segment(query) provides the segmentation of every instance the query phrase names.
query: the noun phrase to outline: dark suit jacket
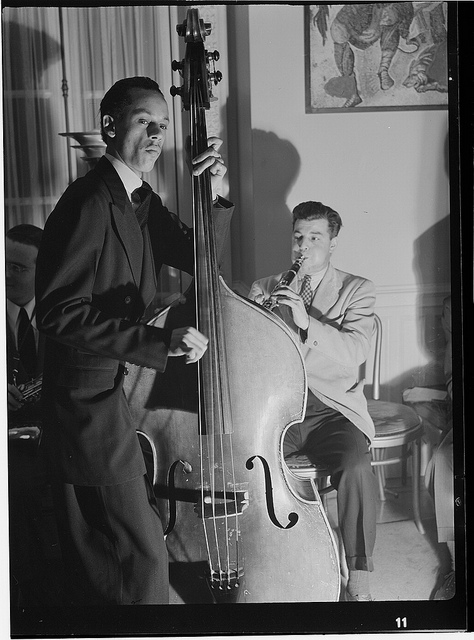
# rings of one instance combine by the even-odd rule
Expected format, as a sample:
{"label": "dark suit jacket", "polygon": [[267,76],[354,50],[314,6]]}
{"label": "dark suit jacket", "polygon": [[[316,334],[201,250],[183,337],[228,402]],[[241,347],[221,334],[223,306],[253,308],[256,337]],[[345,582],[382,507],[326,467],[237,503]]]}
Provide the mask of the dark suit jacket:
{"label": "dark suit jacket", "polygon": [[[82,485],[110,485],[133,479],[145,472],[143,458],[122,388],[124,368],[121,364],[128,362],[162,371],[166,368],[170,330],[153,327],[140,322],[157,289],[157,275],[163,263],[193,273],[193,233],[166,209],[157,195],[153,193],[147,228],[142,233],[122,182],[109,161],[103,157],[92,171],[69,186],[46,222],[36,268],[37,324],[49,338],[46,346],[43,389],[43,400],[48,428],[45,432],[46,442],[52,443],[62,478],[65,482]],[[216,217],[216,234],[222,238],[219,227],[227,229],[232,211],[230,204],[220,211]]]}
{"label": "dark suit jacket", "polygon": [[[19,386],[29,381],[30,377],[20,361],[15,339],[13,332],[7,320],[6,325],[7,378],[7,383]],[[27,403],[20,409],[16,411],[8,411],[8,424],[9,428],[16,427],[28,424],[32,422],[41,422],[41,411],[39,402],[32,401]],[[37,356],[37,365],[34,377],[38,377],[43,372],[43,362],[44,356],[45,338],[40,334],[38,339]],[[16,374],[13,373],[16,368]]]}

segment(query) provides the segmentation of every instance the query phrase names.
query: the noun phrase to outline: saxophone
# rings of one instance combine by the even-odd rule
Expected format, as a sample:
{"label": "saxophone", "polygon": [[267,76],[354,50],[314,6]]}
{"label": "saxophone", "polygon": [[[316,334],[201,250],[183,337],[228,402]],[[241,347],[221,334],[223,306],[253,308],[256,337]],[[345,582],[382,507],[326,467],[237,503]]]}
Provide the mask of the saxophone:
{"label": "saxophone", "polygon": [[23,399],[25,403],[33,403],[37,401],[41,398],[42,382],[43,377],[41,373],[40,375],[33,379],[29,381],[18,386],[18,388],[23,395]]}
{"label": "saxophone", "polygon": [[[27,416],[22,419],[22,410],[20,408],[18,417],[15,417],[9,425],[8,434],[9,441],[27,441],[32,442],[36,446],[39,444],[42,432],[42,426],[41,419],[31,418]],[[42,384],[42,375],[39,376],[25,383],[18,385],[18,389],[22,392],[24,406],[33,404],[39,400],[41,396]]]}

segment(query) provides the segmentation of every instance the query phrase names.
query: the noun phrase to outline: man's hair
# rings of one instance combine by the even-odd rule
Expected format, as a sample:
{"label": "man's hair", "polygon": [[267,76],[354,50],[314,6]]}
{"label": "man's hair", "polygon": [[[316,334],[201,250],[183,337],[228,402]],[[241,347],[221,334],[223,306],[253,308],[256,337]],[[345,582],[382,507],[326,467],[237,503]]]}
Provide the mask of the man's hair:
{"label": "man's hair", "polygon": [[34,246],[39,249],[41,241],[43,230],[35,225],[27,224],[20,224],[9,229],[6,233],[6,237],[11,240],[22,244]]}
{"label": "man's hair", "polygon": [[342,220],[340,216],[336,211],[320,202],[309,201],[298,204],[293,211],[293,228],[297,220],[307,220],[326,219],[328,223],[331,239],[337,236],[342,226]]}
{"label": "man's hair", "polygon": [[159,86],[155,81],[148,77],[142,76],[134,76],[136,77],[125,78],[118,81],[106,92],[100,104],[100,118],[101,136],[104,142],[108,142],[102,123],[104,115],[109,115],[113,117],[115,121],[119,121],[123,116],[126,109],[132,102],[131,92],[135,89],[141,89],[158,92],[164,99],[164,96]]}

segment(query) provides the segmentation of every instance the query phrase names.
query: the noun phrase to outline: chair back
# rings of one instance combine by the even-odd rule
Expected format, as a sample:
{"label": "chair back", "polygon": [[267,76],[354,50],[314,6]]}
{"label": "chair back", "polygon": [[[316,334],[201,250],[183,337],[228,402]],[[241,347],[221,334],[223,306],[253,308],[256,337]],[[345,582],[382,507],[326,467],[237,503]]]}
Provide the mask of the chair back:
{"label": "chair back", "polygon": [[375,401],[380,399],[380,378],[381,356],[383,332],[381,318],[376,314],[374,314],[374,335],[375,339],[373,367],[372,388],[372,397]]}
{"label": "chair back", "polygon": [[[364,391],[366,397],[375,400],[380,400],[380,387],[381,365],[382,342],[383,332],[381,318],[376,314],[374,314],[373,333],[373,339],[369,355],[366,361],[361,365],[359,373],[359,380],[366,379],[371,374],[372,389],[370,395],[367,391],[367,386]],[[372,365],[372,371],[370,371],[369,363]]]}

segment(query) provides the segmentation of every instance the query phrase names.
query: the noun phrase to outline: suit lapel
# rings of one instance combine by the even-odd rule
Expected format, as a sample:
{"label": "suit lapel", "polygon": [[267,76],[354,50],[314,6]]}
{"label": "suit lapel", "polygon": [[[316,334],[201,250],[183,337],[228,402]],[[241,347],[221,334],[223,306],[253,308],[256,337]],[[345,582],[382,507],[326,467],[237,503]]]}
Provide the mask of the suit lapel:
{"label": "suit lapel", "polygon": [[[327,314],[339,298],[339,292],[342,286],[342,281],[336,269],[330,263],[326,272],[322,280],[316,290],[309,312],[311,316],[317,319]],[[296,329],[296,325],[294,323],[292,314],[289,307],[283,305],[274,311],[288,324]],[[298,286],[296,278],[290,286],[294,291],[298,292]]]}
{"label": "suit lapel", "polygon": [[143,254],[143,236],[131,204],[129,200],[124,186],[117,173],[109,161],[105,158],[101,158],[95,169],[99,173],[109,189],[112,198],[111,207],[112,215],[119,236],[123,245],[136,285],[139,286],[141,278]]}
{"label": "suit lapel", "polygon": [[[340,276],[335,268],[330,263],[328,268],[316,291],[309,311],[309,315],[314,318],[319,319],[323,316],[326,316],[329,311],[339,299],[339,292],[343,284]],[[290,308],[282,304],[273,311],[284,320],[284,322],[298,332],[298,329],[294,322]],[[290,286],[294,291],[298,292],[298,286],[296,278]]]}
{"label": "suit lapel", "polygon": [[319,317],[327,314],[327,313],[337,301],[342,282],[339,275],[332,265],[329,263],[327,271],[317,289],[312,302],[311,311],[311,315]]}

